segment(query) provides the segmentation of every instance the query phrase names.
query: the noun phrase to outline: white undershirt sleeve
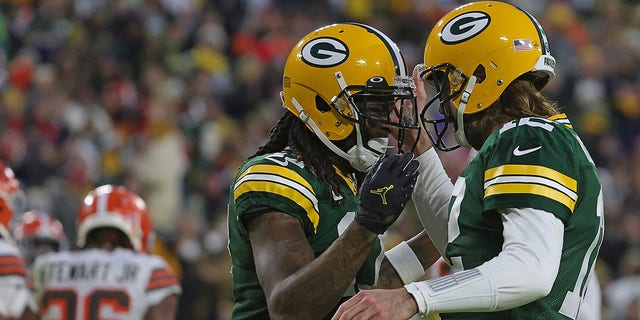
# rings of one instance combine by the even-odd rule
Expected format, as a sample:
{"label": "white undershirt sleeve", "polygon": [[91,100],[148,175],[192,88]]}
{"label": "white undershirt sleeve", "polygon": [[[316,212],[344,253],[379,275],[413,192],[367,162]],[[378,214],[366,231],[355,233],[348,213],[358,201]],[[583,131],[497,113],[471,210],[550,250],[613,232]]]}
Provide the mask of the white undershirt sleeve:
{"label": "white undershirt sleeve", "polygon": [[413,202],[420,221],[437,250],[443,255],[447,244],[447,235],[448,205],[453,189],[453,185],[442,164],[434,148],[432,148],[415,158],[419,161],[419,175],[412,196]]}
{"label": "white undershirt sleeve", "polygon": [[547,295],[553,286],[559,267],[562,249],[564,224],[550,212],[528,208],[520,209],[509,208],[501,211],[504,228],[504,243],[500,254],[477,268],[461,271],[447,276],[414,283],[404,286],[416,301],[420,312],[425,315],[435,312],[488,312],[509,309],[523,305]]}

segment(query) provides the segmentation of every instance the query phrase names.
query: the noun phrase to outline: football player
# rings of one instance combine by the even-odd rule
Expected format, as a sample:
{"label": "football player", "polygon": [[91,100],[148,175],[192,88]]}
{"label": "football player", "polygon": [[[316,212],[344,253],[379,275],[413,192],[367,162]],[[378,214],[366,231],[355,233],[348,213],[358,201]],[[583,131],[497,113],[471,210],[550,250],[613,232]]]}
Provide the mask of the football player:
{"label": "football player", "polygon": [[[367,25],[352,23],[339,23],[320,28],[303,37],[293,48],[284,66],[282,99],[285,112],[271,132],[268,141],[240,167],[232,186],[229,203],[229,249],[232,259],[233,291],[235,298],[232,319],[262,319],[277,318],[318,319],[331,316],[339,303],[361,289],[376,286],[402,286],[403,282],[424,275],[424,268],[416,255],[398,272],[387,259],[381,266],[385,254],[379,238],[400,214],[410,195],[414,184],[416,164],[411,153],[383,156],[388,150],[388,136],[391,131],[403,132],[420,129],[413,90],[414,86],[398,47],[385,34]],[[424,241],[411,241],[402,245],[405,250],[412,245],[423,245]]]}
{"label": "football player", "polygon": [[16,178],[13,171],[0,160],[0,320],[5,319],[15,319],[21,316],[30,298],[30,294],[26,282],[26,269],[24,260],[19,249],[16,245],[10,231],[10,227],[14,214],[18,209],[17,207],[23,194],[20,188],[20,183]]}
{"label": "football player", "polygon": [[[576,319],[602,242],[604,229],[602,194],[596,166],[567,118],[540,92],[553,76],[556,62],[551,55],[545,33],[534,17],[513,5],[495,1],[483,1],[463,5],[446,14],[436,23],[427,40],[424,51],[424,66],[419,73],[421,80],[435,89],[435,94],[421,114],[424,128],[431,131],[432,139],[421,139],[416,149],[421,171],[412,197],[422,223],[436,247],[451,267],[450,275],[412,283],[400,289],[363,291],[341,306],[334,319],[407,319],[416,314],[424,317],[437,312],[442,319]],[[460,146],[469,147],[479,151],[452,185],[433,147],[446,151]],[[444,134],[452,128],[455,143],[451,144]],[[426,92],[418,91],[421,100],[426,101]],[[433,119],[429,114],[442,116]]]}
{"label": "football player", "polygon": [[39,314],[40,319],[120,319],[124,320],[145,319],[175,319],[178,296],[181,291],[178,280],[164,261],[156,256],[148,254],[153,238],[152,226],[147,213],[145,202],[137,195],[123,186],[103,185],[93,190],[86,196],[77,216],[77,244],[80,250],[51,253],[37,257],[33,267],[34,300],[30,307]]}
{"label": "football player", "polygon": [[28,268],[30,268],[36,257],[43,254],[51,252],[56,252],[68,249],[68,246],[62,223],[57,219],[45,212],[38,210],[31,210],[24,213],[21,217],[21,219],[13,229],[16,242],[21,250]]}

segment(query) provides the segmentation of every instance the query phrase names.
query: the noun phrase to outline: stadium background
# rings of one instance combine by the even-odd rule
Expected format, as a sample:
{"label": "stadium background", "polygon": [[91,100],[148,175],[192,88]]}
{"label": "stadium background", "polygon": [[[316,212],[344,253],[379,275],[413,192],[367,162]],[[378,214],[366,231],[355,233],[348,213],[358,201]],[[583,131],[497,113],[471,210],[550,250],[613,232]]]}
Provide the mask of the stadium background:
{"label": "stadium background", "polygon": [[[47,211],[62,221],[69,239],[74,243],[74,215],[87,190],[104,183],[126,184],[146,199],[155,227],[173,264],[182,275],[183,289],[179,319],[227,319],[231,303],[229,261],[226,246],[226,207],[229,184],[237,166],[261,144],[267,132],[281,114],[278,96],[282,66],[290,49],[300,37],[319,26],[338,21],[355,21],[367,23],[390,35],[400,46],[410,68],[420,61],[425,38],[436,20],[463,1],[429,0],[243,0],[54,0],[40,1],[0,0],[0,158],[14,169],[27,195],[27,208]],[[627,0],[509,1],[533,13],[545,28],[558,63],[556,79],[545,90],[571,118],[600,169],[605,192],[606,235],[597,269],[605,296],[602,319],[638,319],[640,284],[640,1]],[[385,238],[391,243],[416,232],[416,220],[407,214]],[[464,150],[444,155],[447,169],[454,178],[467,160]]]}

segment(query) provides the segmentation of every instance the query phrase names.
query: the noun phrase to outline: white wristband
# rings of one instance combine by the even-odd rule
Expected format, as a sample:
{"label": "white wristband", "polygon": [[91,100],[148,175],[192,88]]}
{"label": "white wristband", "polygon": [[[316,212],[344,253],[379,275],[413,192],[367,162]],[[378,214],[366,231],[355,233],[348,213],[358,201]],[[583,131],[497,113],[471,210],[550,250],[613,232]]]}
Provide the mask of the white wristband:
{"label": "white wristband", "polygon": [[424,320],[428,314],[428,306],[425,298],[419,286],[422,283],[418,282],[416,282],[405,285],[405,288],[409,294],[413,297],[418,307],[418,312],[416,316]]}
{"label": "white wristband", "polygon": [[415,281],[425,275],[425,271],[420,261],[406,241],[403,241],[391,249],[385,252],[385,255],[400,277],[404,284],[408,284]]}
{"label": "white wristband", "polygon": [[[498,300],[494,282],[481,270],[482,266],[480,267],[461,271],[445,276],[418,282],[414,282],[404,286],[408,293],[411,294],[417,305],[420,315],[428,315],[437,312],[490,312],[496,311],[497,302]],[[525,302],[521,302],[520,305],[532,301],[531,299]],[[508,306],[511,308],[516,306]]]}

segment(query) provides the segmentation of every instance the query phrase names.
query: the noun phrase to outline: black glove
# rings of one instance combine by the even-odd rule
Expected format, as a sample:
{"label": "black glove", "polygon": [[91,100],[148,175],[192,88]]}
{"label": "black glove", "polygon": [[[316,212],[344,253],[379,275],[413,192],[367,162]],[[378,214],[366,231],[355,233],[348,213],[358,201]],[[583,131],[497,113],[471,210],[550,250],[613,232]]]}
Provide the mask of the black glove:
{"label": "black glove", "polygon": [[407,202],[411,196],[418,175],[417,171],[418,163],[413,157],[413,153],[405,153],[403,154],[397,154],[379,158],[366,175],[360,189],[360,202],[355,217],[355,221],[369,230],[376,233],[381,234],[398,218]]}

